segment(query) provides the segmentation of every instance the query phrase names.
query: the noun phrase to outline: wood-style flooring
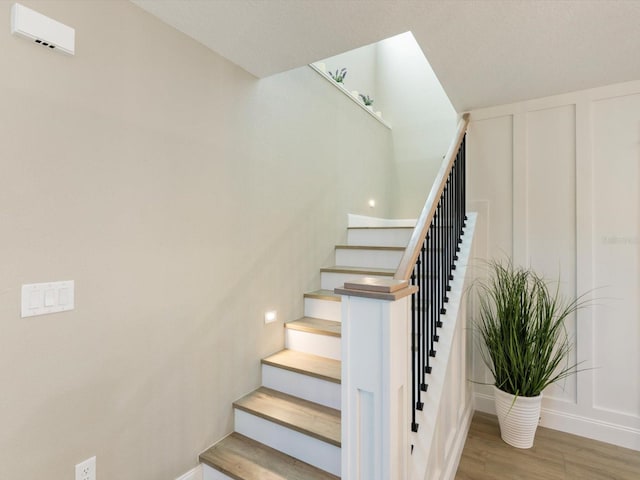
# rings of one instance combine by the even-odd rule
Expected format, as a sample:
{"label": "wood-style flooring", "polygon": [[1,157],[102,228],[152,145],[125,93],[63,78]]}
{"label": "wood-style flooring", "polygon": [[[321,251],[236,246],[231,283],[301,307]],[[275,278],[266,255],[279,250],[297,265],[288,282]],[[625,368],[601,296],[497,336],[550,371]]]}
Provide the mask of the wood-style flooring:
{"label": "wood-style flooring", "polygon": [[497,417],[476,411],[473,419],[455,479],[460,480],[623,480],[640,480],[640,452],[615,446],[538,426],[533,448],[524,450],[512,447],[501,441]]}

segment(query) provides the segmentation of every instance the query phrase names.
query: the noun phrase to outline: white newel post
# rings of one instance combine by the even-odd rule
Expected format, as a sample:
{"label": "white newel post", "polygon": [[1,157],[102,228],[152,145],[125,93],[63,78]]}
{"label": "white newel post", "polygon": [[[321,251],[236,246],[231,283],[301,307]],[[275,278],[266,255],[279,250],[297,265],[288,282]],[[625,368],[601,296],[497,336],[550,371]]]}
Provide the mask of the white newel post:
{"label": "white newel post", "polygon": [[342,296],[342,478],[348,480],[405,480],[407,476],[407,465],[409,453],[408,438],[410,427],[410,417],[408,412],[410,397],[410,307],[411,295],[418,288],[408,286],[406,281],[365,279],[359,282],[345,283],[344,288],[335,290]]}

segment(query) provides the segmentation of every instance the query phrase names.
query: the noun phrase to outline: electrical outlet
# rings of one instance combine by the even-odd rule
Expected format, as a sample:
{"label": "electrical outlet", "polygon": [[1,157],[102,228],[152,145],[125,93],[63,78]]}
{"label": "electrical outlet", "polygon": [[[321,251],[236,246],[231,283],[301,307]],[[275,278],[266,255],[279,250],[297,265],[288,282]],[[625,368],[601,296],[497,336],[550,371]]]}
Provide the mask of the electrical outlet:
{"label": "electrical outlet", "polygon": [[94,456],[80,463],[75,466],[75,480],[96,480],[96,457]]}

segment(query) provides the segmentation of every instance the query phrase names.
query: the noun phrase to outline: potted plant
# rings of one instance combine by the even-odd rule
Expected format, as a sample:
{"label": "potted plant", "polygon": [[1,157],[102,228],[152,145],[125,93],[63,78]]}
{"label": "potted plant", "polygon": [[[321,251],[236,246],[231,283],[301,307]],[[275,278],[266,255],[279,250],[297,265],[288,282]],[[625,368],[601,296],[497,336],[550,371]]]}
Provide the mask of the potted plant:
{"label": "potted plant", "polygon": [[360,97],[365,105],[366,106],[370,109],[368,110],[372,110],[372,105],[374,101],[374,100],[367,95],[361,94],[359,94]]}
{"label": "potted plant", "polygon": [[560,294],[558,282],[553,289],[544,278],[529,268],[515,266],[511,261],[491,261],[489,265],[489,280],[476,284],[479,301],[479,309],[476,327],[482,341],[480,349],[483,360],[493,375],[495,404],[500,426],[502,440],[516,448],[531,448],[540,416],[542,393],[547,386],[577,372],[577,364],[570,362],[568,356],[572,349],[572,341],[566,333],[565,323],[569,316],[585,305],[584,296],[569,300]]}
{"label": "potted plant", "polygon": [[334,73],[330,71],[328,72],[335,82],[340,84],[344,84],[344,79],[347,75],[347,71],[346,67],[341,69],[336,69]]}

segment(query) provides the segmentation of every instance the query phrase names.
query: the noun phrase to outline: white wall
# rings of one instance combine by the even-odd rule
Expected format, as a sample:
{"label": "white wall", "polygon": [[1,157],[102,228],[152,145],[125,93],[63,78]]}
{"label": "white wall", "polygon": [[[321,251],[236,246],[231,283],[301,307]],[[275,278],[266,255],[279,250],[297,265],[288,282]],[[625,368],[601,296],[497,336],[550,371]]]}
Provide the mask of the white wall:
{"label": "white wall", "polygon": [[[640,199],[637,191],[640,180],[640,82],[632,82],[471,112],[467,151],[469,208],[479,212],[478,245],[480,259],[511,254],[517,263],[530,264],[551,278],[561,277],[562,292],[572,296],[591,291],[590,297],[597,299],[595,307],[581,311],[570,321],[569,331],[576,341],[575,357],[587,370],[545,391],[542,421],[543,425],[640,450]],[[476,406],[484,411],[493,409],[488,387],[476,387]],[[491,381],[476,355],[474,379]]]}
{"label": "white wall", "polygon": [[[196,455],[232,429],[231,402],[260,384],[259,359],[284,345],[282,322],[302,316],[302,292],[319,287],[319,268],[331,262],[334,244],[345,241],[347,213],[369,214],[368,198],[377,198],[376,213],[387,217],[391,203],[387,181],[392,164],[390,131],[306,67],[260,81],[126,1],[28,1],[24,4],[77,29],[76,56],[64,56],[9,33],[10,1],[0,1],[0,92],[0,373],[0,479],[69,479],[76,463],[96,454],[99,479],[172,479],[196,465]],[[20,288],[23,283],[75,279],[77,307],[72,312],[20,319]],[[280,321],[265,327],[262,315],[267,310],[277,309]]]}
{"label": "white wall", "polygon": [[347,75],[343,82],[348,91],[357,91],[374,99],[373,106],[375,110],[380,110],[377,106],[378,101],[377,78],[377,44],[372,44],[319,61],[326,65],[326,71],[334,73],[344,67],[347,67]]}
{"label": "white wall", "polygon": [[346,90],[369,94],[374,100],[373,109],[381,112],[384,119],[393,126],[393,153],[395,162],[394,191],[400,192],[394,199],[393,215],[398,218],[416,218],[420,213],[443,158],[455,134],[457,123],[457,114],[422,51],[411,33],[407,32],[324,60],[328,72],[343,67],[349,68],[345,82]]}
{"label": "white wall", "polygon": [[377,52],[377,90],[379,101],[375,106],[393,126],[394,155],[396,170],[396,189],[399,193],[395,200],[394,213],[396,217],[417,217],[420,213],[443,158],[455,134],[457,123],[457,114],[422,51],[411,33],[407,32],[379,42]]}

